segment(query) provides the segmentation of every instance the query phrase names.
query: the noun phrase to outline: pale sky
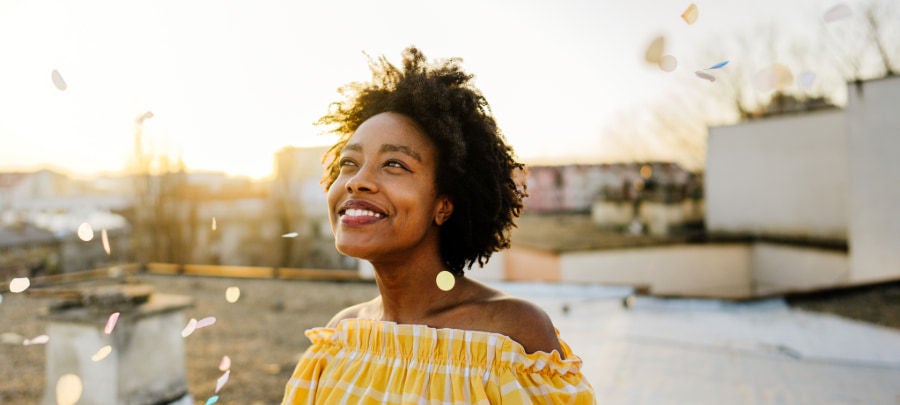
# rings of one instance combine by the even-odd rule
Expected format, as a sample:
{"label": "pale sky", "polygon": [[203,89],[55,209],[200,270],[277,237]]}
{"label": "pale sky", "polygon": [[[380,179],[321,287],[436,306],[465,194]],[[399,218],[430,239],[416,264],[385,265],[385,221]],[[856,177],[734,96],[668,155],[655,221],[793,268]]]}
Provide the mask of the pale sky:
{"label": "pale sky", "polygon": [[[338,96],[337,87],[370,78],[364,52],[398,62],[402,49],[414,43],[430,58],[460,57],[491,105],[500,126],[520,157],[529,162],[556,159],[588,161],[623,158],[623,152],[604,140],[603,131],[622,113],[664,98],[686,85],[704,89],[717,84],[694,78],[694,71],[724,60],[741,63],[732,56],[702,49],[714,40],[737,29],[775,20],[794,27],[820,23],[822,12],[839,2],[822,0],[695,0],[700,17],[690,26],[679,16],[692,2],[679,0],[589,1],[494,1],[460,0],[452,2],[353,0],[340,2],[195,0],[95,1],[2,0],[0,4],[0,171],[29,170],[47,165],[79,174],[124,170],[133,147],[134,118],[149,110],[155,115],[145,123],[145,137],[153,149],[181,155],[190,170],[214,170],[259,177],[270,175],[274,153],[283,146],[324,144],[331,140],[312,124]],[[679,68],[668,74],[642,60],[649,42],[660,33],[668,38],[667,53],[678,57]],[[60,91],[50,77],[56,69],[68,86]]]}

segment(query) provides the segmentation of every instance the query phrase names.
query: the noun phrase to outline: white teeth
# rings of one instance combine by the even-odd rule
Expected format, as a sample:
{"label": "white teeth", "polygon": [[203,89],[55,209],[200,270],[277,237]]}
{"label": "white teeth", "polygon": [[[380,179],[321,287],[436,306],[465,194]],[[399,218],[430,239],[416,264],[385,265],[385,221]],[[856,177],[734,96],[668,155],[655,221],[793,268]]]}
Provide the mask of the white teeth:
{"label": "white teeth", "polygon": [[345,211],[344,215],[349,216],[369,216],[379,218],[383,217],[381,214],[369,210],[357,209],[349,209]]}

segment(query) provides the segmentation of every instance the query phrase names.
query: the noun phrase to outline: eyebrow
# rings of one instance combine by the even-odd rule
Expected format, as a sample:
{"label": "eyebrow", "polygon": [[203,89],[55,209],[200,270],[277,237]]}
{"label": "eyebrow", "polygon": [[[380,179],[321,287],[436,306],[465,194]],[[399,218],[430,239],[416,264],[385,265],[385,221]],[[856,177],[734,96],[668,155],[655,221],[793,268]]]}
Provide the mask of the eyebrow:
{"label": "eyebrow", "polygon": [[[410,148],[404,145],[390,144],[383,144],[380,148],[379,152],[400,152],[405,154],[411,157],[420,162],[422,161],[420,154],[416,152]],[[362,146],[356,142],[352,144],[348,144],[343,148],[346,150],[360,152],[362,151]]]}

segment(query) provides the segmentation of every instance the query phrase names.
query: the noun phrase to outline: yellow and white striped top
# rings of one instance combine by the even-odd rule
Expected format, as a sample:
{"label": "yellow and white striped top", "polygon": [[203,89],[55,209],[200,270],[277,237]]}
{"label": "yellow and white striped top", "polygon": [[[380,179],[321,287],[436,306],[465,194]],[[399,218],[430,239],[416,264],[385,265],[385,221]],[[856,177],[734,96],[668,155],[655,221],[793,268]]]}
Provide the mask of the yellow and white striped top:
{"label": "yellow and white striped top", "polygon": [[307,404],[498,404],[594,404],[595,400],[592,388],[580,372],[581,361],[561,339],[560,343],[565,360],[556,351],[527,354],[520,344],[502,334],[454,329],[438,329],[426,326],[359,319],[344,319],[334,328],[318,328],[307,330],[306,335],[313,343],[301,358],[285,389],[282,405]]}

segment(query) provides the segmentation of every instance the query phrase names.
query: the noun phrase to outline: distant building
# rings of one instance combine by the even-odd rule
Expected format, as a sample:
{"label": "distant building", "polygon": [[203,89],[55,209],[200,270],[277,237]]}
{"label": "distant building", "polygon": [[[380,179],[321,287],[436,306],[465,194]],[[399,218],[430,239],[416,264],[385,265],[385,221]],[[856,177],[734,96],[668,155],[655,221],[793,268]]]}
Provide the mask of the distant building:
{"label": "distant building", "polygon": [[527,173],[528,196],[525,201],[525,213],[590,213],[598,226],[622,230],[635,220],[639,221],[654,234],[663,235],[669,232],[670,228],[687,223],[702,221],[702,180],[699,174],[689,172],[676,163],[666,162],[633,162],[610,164],[583,164],[540,166],[529,166]]}
{"label": "distant building", "polygon": [[724,297],[738,299],[900,280],[900,164],[900,118],[894,101],[900,99],[900,76],[848,84],[849,98],[846,110],[823,108],[789,114],[781,114],[710,129],[703,192],[707,233],[701,237],[640,235],[628,238],[589,225],[581,218],[532,217],[513,233],[513,247],[491,262],[492,270],[483,274],[491,278],[514,280],[535,280],[633,285],[657,295]]}
{"label": "distant building", "polygon": [[286,147],[277,152],[275,159],[275,178],[271,185],[271,192],[274,212],[278,215],[281,233],[292,236],[281,239],[282,264],[286,267],[328,268],[355,268],[358,260],[341,255],[334,247],[334,239],[328,216],[327,197],[321,181],[324,173],[322,158],[328,147]]}

